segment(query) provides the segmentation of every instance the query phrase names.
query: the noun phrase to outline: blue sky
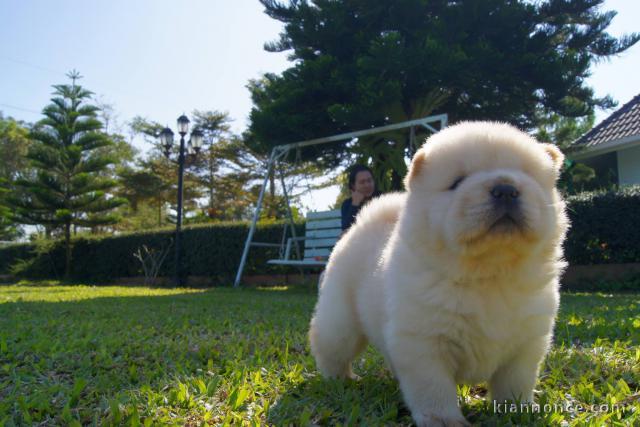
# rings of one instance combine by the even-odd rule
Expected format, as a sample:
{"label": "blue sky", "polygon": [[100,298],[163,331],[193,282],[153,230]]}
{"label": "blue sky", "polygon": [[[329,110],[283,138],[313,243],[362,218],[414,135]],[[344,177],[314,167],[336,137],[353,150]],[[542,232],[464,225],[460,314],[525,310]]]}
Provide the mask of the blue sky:
{"label": "blue sky", "polygon": [[65,73],[73,68],[78,69],[84,77],[82,84],[114,105],[123,122],[138,114],[174,126],[175,120],[183,111],[189,113],[193,108],[227,110],[234,119],[234,131],[244,130],[251,102],[245,86],[248,80],[268,71],[279,72],[287,67],[286,55],[265,52],[262,47],[264,42],[276,38],[282,26],[262,13],[262,6],[255,0],[122,1],[36,0],[0,0],[0,65],[2,72],[0,83],[0,109],[15,118],[32,121],[40,117],[36,113],[5,107],[10,106],[38,112],[49,102],[52,84],[66,82]]}
{"label": "blue sky", "polygon": [[[251,102],[246,85],[249,79],[258,77],[265,72],[282,72],[289,64],[284,53],[268,53],[263,50],[264,42],[276,39],[282,25],[265,15],[258,0],[105,0],[101,1],[61,0],[0,0],[0,111],[18,119],[34,122],[41,117],[39,112],[48,103],[52,90],[51,85],[66,82],[65,72],[75,68],[85,77],[81,83],[103,100],[114,105],[121,125],[137,114],[175,127],[175,118],[194,109],[212,109],[228,111],[233,119],[233,131],[240,132],[246,128]],[[640,92],[640,43],[620,56],[596,65],[589,82],[599,96],[610,94],[622,105]],[[619,11],[608,31],[614,35],[639,31],[640,0],[606,0],[605,9]],[[321,210],[334,201],[328,189],[310,203]],[[608,112],[598,112],[598,121],[607,116]],[[136,145],[144,150],[144,143],[137,141]]]}

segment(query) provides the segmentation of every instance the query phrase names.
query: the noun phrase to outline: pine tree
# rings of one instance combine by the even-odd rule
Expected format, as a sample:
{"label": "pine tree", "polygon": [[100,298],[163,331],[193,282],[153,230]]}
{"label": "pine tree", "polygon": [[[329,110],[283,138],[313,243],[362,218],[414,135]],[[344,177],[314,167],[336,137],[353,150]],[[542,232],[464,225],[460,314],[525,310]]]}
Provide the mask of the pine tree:
{"label": "pine tree", "polygon": [[[255,107],[251,110],[248,144],[259,153],[268,153],[274,145],[309,139],[412,119],[429,114],[447,113],[451,123],[463,120],[500,120],[530,131],[539,125],[537,111],[569,117],[585,117],[596,108],[611,108],[615,103],[609,96],[597,97],[587,81],[593,63],[623,52],[640,40],[638,33],[613,38],[606,30],[616,13],[602,9],[603,0],[472,0],[466,1],[424,0],[260,0],[269,16],[285,25],[278,41],[265,44],[266,51],[288,52],[292,65],[280,75],[268,73],[248,84]],[[407,138],[400,140],[386,137],[381,140],[358,141],[365,151],[370,144],[378,152],[358,153],[359,159],[372,158],[374,171],[391,167],[393,188],[397,187],[405,170],[402,151],[407,149]],[[346,145],[327,144],[302,150],[303,160],[331,162],[350,159]],[[393,157],[386,153],[389,140],[396,142]]]}
{"label": "pine tree", "polygon": [[124,203],[123,199],[112,197],[109,193],[117,183],[102,173],[115,162],[105,149],[114,143],[102,130],[103,125],[97,118],[98,108],[88,102],[92,93],[75,82],[81,77],[75,70],[66,75],[73,81],[71,85],[54,85],[54,96],[43,111],[45,117],[35,125],[30,134],[32,143],[27,156],[36,172],[34,178],[24,177],[15,181],[16,192],[10,201],[14,207],[15,220],[24,224],[37,224],[63,231],[65,248],[65,277],[70,278],[72,249],[71,240],[71,227],[91,227],[116,223],[119,218],[110,211]]}

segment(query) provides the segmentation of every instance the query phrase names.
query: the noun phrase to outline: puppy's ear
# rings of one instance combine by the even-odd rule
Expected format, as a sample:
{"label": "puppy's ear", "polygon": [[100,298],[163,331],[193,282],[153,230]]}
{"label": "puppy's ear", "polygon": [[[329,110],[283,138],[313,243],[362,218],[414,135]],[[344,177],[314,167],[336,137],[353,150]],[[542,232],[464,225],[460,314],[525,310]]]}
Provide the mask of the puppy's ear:
{"label": "puppy's ear", "polygon": [[408,172],[404,179],[404,185],[406,190],[410,189],[414,186],[416,181],[426,166],[427,161],[427,157],[426,153],[424,149],[419,149],[416,153],[413,158]]}
{"label": "puppy's ear", "polygon": [[559,173],[564,163],[564,155],[557,146],[549,143],[544,143],[543,145],[545,150],[550,157],[553,161],[554,166],[554,170]]}

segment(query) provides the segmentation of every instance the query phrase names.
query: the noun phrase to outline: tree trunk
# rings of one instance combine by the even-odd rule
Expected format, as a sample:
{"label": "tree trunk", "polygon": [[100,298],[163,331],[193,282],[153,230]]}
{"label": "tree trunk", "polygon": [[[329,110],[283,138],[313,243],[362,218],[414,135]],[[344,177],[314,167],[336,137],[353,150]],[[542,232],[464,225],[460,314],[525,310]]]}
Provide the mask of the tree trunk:
{"label": "tree trunk", "polygon": [[209,188],[209,206],[212,210],[215,206],[214,205],[214,164],[213,160],[210,155],[208,159],[209,173],[209,180],[208,184]]}
{"label": "tree trunk", "polygon": [[65,247],[66,251],[65,264],[65,271],[64,276],[66,280],[69,280],[71,275],[71,259],[72,255],[71,238],[71,223],[67,222],[65,225]]}

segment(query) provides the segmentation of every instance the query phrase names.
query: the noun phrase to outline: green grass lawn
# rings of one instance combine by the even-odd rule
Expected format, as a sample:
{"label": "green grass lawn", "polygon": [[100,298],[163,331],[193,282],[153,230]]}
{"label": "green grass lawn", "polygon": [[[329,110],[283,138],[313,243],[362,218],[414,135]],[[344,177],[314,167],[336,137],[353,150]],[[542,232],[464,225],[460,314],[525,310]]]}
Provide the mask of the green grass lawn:
{"label": "green grass lawn", "polygon": [[[0,286],[0,426],[97,424],[104,425],[205,425],[209,424],[284,425],[411,425],[410,414],[402,402],[397,384],[384,368],[379,353],[369,349],[356,363],[355,370],[363,378],[359,381],[327,381],[317,375],[305,335],[316,297],[314,289],[179,289],[37,285]],[[495,414],[492,407],[483,400],[486,390],[482,385],[458,388],[464,414],[473,422],[484,425],[640,425],[640,294],[563,294],[561,312],[557,325],[554,348],[547,358],[537,386],[536,399],[541,405],[585,405],[585,412],[554,411],[537,414]],[[618,411],[597,412],[601,404],[618,405]]]}

